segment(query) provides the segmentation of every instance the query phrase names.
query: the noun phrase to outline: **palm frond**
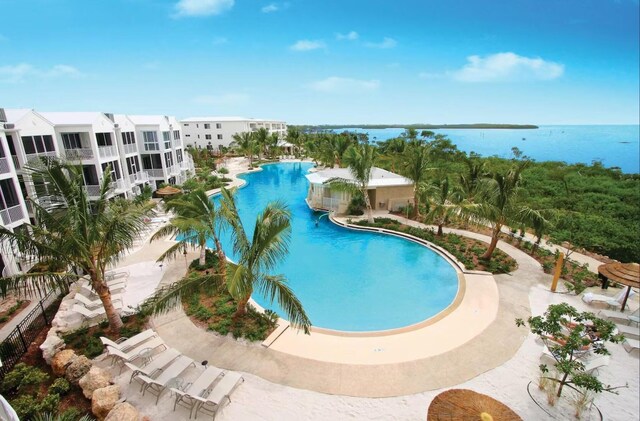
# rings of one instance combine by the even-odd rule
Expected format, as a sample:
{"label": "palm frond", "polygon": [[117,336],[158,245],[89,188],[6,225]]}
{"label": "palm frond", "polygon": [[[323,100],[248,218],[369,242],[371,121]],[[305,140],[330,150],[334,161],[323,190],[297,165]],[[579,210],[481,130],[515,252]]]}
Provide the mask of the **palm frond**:
{"label": "palm frond", "polygon": [[274,299],[286,314],[289,321],[294,327],[301,328],[308,335],[311,323],[301,303],[288,285],[285,278],[281,275],[271,276],[261,276],[257,281],[257,289],[267,298],[273,303]]}
{"label": "palm frond", "polygon": [[182,296],[192,294],[200,290],[200,288],[206,285],[220,285],[219,277],[215,273],[203,276],[188,276],[179,281],[156,290],[154,294],[145,300],[140,306],[141,311],[156,315],[164,314],[178,307],[181,302]]}

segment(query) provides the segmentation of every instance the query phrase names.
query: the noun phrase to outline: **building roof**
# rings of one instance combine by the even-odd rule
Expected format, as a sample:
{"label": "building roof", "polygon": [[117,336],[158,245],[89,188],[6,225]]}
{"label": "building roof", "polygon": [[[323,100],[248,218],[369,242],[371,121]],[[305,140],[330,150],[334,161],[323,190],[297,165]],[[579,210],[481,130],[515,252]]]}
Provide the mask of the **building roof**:
{"label": "building roof", "polygon": [[92,125],[101,118],[107,118],[104,113],[98,112],[39,112],[39,114],[51,123],[55,125]]}
{"label": "building roof", "polygon": [[27,108],[13,109],[9,109],[5,108],[4,110],[7,118],[7,123],[12,124],[14,124],[21,119],[27,114],[33,110]]}
{"label": "building roof", "polygon": [[126,115],[134,124],[139,125],[155,125],[170,124],[177,123],[174,117],[170,116],[160,115]]}
{"label": "building roof", "polygon": [[[413,185],[412,181],[402,176],[377,167],[373,167],[371,173],[370,180],[368,184],[369,188],[396,186],[404,186]],[[354,178],[348,168],[335,168],[331,169],[327,169],[308,174],[305,177],[313,184],[323,184],[328,181],[334,179],[342,179],[348,181],[354,181]]]}
{"label": "building roof", "polygon": [[235,116],[210,116],[208,117],[193,117],[182,119],[180,122],[182,123],[187,122],[245,122],[243,121],[252,122],[273,122],[284,123],[284,121],[280,120],[259,119],[255,118],[250,118]]}

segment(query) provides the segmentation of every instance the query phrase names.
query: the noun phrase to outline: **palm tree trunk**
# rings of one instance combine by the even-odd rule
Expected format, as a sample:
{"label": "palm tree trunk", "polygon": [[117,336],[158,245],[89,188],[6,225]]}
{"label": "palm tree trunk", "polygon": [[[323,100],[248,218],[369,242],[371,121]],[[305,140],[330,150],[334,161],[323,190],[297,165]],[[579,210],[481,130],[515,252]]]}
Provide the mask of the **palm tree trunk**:
{"label": "palm tree trunk", "polygon": [[443,224],[438,224],[438,228],[436,236],[441,237],[443,236]]}
{"label": "palm tree trunk", "polygon": [[417,186],[414,195],[414,208],[412,214],[413,219],[415,219],[420,216],[419,209],[419,197],[417,189]]}
{"label": "palm tree trunk", "polygon": [[103,305],[109,324],[109,329],[114,332],[118,331],[123,325],[122,319],[120,317],[114,306],[111,298],[111,294],[107,285],[103,278],[96,271],[90,270],[89,274],[93,288],[98,295]]}
{"label": "palm tree trunk", "polygon": [[233,317],[234,318],[242,317],[246,312],[247,304],[250,298],[250,295],[238,301],[237,305],[237,309]]}
{"label": "palm tree trunk", "polygon": [[199,263],[200,266],[204,266],[206,263],[206,244],[200,246],[200,250]]}
{"label": "palm tree trunk", "polygon": [[487,250],[483,256],[482,255],[481,259],[489,261],[491,258],[494,252],[497,245],[497,244],[501,230],[501,224],[497,224],[493,231],[492,236],[492,238],[489,246]]}
{"label": "palm tree trunk", "polygon": [[226,256],[223,249],[221,244],[217,236],[214,236],[214,240],[216,248],[216,251],[218,259],[218,265],[220,277],[222,282],[226,282],[226,271],[227,265]]}
{"label": "palm tree trunk", "polygon": [[374,223],[374,221],[371,204],[370,201],[367,190],[366,188],[362,190],[362,192],[363,196],[367,210],[368,218],[368,222],[372,224]]}

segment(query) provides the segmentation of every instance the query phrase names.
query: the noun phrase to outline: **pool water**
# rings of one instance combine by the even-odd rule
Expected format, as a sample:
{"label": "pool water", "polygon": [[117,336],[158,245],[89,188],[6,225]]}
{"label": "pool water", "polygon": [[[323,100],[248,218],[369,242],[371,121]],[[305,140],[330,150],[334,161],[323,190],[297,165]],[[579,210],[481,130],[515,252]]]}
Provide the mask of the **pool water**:
{"label": "pool water", "polygon": [[[263,171],[242,175],[248,184],[237,191],[235,196],[241,219],[250,239],[257,214],[270,202],[277,199],[287,204],[292,214],[292,230],[288,257],[278,267],[274,274],[284,274],[314,326],[343,331],[372,331],[399,328],[420,322],[440,312],[453,301],[457,293],[458,283],[456,271],[443,257],[425,247],[407,240],[383,234],[353,231],[333,224],[322,213],[310,211],[305,202],[308,182],[304,176],[312,165],[308,163],[281,163],[262,166]],[[284,318],[287,317],[276,304],[254,293],[253,299],[263,307],[272,309]],[[227,256],[235,260],[229,234],[222,233],[221,238]]]}

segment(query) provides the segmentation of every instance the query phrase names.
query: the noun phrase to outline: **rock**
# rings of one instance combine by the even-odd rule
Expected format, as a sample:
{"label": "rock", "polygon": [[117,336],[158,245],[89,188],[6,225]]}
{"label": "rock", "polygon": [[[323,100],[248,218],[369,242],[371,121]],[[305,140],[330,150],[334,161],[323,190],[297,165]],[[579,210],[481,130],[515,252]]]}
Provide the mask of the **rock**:
{"label": "rock", "polygon": [[79,385],[82,389],[84,395],[87,399],[91,399],[93,394],[95,390],[109,386],[112,383],[111,378],[111,374],[105,370],[96,366],[92,366],[87,374],[84,375],[79,381]]}
{"label": "rock", "polygon": [[104,420],[105,418],[114,407],[119,398],[120,392],[120,388],[117,384],[94,390],[92,397],[92,413],[100,420]]}
{"label": "rock", "polygon": [[138,421],[140,417],[139,411],[135,407],[128,403],[125,402],[116,404],[106,417],[105,421]]}
{"label": "rock", "polygon": [[66,373],[66,368],[76,359],[78,358],[74,350],[63,350],[54,355],[51,361],[52,372],[58,376],[62,376]]}
{"label": "rock", "polygon": [[88,373],[93,363],[85,356],[79,356],[68,366],[65,372],[65,377],[71,384],[78,385],[79,380],[86,374]]}
{"label": "rock", "polygon": [[63,349],[65,345],[64,341],[51,330],[44,342],[40,346],[43,356],[47,364],[52,365],[53,357],[57,354]]}

